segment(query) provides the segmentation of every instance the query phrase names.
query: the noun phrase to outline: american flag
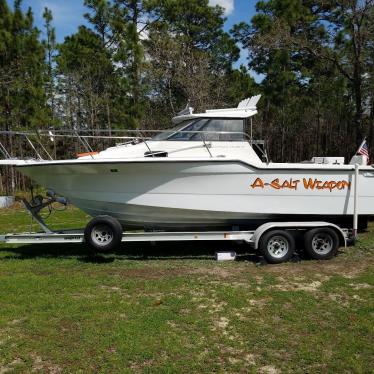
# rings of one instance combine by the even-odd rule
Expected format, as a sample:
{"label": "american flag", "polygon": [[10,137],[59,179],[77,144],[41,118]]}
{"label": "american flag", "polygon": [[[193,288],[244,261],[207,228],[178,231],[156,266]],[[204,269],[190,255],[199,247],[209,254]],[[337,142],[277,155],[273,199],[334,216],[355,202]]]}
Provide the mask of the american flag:
{"label": "american flag", "polygon": [[356,154],[366,156],[368,159],[369,157],[369,151],[368,146],[365,138],[364,140],[357,151]]}

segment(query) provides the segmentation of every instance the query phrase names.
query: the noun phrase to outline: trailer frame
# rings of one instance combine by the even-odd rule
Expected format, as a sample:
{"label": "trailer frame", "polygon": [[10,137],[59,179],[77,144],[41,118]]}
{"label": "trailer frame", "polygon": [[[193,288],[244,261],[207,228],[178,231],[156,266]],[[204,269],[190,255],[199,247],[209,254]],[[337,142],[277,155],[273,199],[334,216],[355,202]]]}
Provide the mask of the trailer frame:
{"label": "trailer frame", "polygon": [[[195,231],[136,231],[130,232],[121,230],[118,236],[118,243],[139,242],[175,242],[198,241],[230,241],[245,242],[255,251],[259,250],[263,252],[264,242],[267,242],[267,237],[273,233],[277,233],[278,241],[275,245],[279,247],[282,240],[289,238],[289,242],[288,256],[295,253],[296,250],[294,238],[299,234],[303,235],[309,230],[317,229],[324,230],[330,230],[334,232],[336,250],[338,246],[346,246],[355,235],[355,230],[343,229],[333,223],[322,221],[304,221],[284,222],[270,221],[260,225],[254,230],[245,231],[241,230]],[[22,199],[25,208],[31,216],[32,220],[38,224],[43,231],[39,232],[9,233],[4,235],[0,235],[0,243],[13,244],[69,244],[85,243],[87,238],[86,231],[89,225],[84,229],[52,230],[45,222],[40,214],[40,210],[57,202],[64,205],[68,204],[66,200],[59,197],[48,191],[46,200],[39,196],[33,196],[29,203],[26,199]],[[99,216],[90,222],[100,219],[105,221],[109,218],[121,227],[118,221],[109,216]],[[97,248],[88,242],[91,247],[96,250],[110,250],[113,246],[108,248],[102,247]],[[280,263],[277,258],[270,258],[276,263]],[[280,236],[284,238],[279,239]]]}
{"label": "trailer frame", "polygon": [[[327,227],[334,229],[338,234],[340,239],[340,243],[346,246],[349,239],[350,230],[341,228],[334,224],[322,221],[313,221],[309,222],[268,222],[261,225],[255,230],[245,231],[238,230],[234,231],[227,230],[223,231],[181,231],[177,232],[169,231],[129,232],[124,232],[122,238],[122,243],[131,242],[159,242],[182,241],[242,241],[250,245],[254,250],[258,249],[261,238],[267,232],[275,229],[296,231]],[[85,243],[84,229],[72,229],[70,230],[60,230],[45,232],[9,233],[4,235],[0,235],[0,243],[15,244],[40,244]]]}

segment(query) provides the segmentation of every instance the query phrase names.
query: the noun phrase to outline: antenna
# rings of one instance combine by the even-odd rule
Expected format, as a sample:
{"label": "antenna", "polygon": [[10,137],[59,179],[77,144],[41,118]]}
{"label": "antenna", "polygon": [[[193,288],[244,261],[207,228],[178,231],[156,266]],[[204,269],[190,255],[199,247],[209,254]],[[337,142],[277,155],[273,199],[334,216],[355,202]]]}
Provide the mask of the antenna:
{"label": "antenna", "polygon": [[193,114],[194,108],[190,107],[190,101],[189,99],[186,105],[185,109],[184,109],[176,114],[178,115],[176,116],[189,115]]}

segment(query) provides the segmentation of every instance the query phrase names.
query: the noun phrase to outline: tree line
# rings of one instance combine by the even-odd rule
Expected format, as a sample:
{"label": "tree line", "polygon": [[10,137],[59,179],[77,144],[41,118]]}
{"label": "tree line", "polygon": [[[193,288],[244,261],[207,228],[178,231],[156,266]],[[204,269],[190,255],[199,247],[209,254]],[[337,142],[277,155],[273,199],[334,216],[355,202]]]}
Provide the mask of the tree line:
{"label": "tree line", "polygon": [[[189,103],[197,112],[211,108],[232,107],[245,97],[260,93],[259,114],[254,120],[255,136],[266,140],[269,156],[274,161],[299,161],[316,156],[338,155],[351,157],[365,136],[372,151],[374,144],[374,0],[270,0],[257,2],[255,16],[225,32],[224,10],[218,6],[210,6],[207,0],[84,0],[86,22],[61,43],[57,43],[52,11],[46,8],[43,13],[44,23],[42,31],[35,27],[32,8],[22,11],[21,0],[15,0],[12,9],[5,0],[0,0],[0,129],[5,130],[48,128],[87,129],[160,129],[170,126],[170,119]],[[240,57],[240,48],[249,52],[248,61],[239,67],[235,66]],[[264,78],[257,83],[251,75],[252,70]]]}

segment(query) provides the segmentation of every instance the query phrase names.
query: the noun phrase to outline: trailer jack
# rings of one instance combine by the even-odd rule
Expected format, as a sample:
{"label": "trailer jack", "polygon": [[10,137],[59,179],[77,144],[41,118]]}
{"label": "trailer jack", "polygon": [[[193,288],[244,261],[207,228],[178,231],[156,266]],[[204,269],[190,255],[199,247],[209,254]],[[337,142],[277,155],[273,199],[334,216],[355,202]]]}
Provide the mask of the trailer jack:
{"label": "trailer jack", "polygon": [[68,203],[67,199],[63,197],[57,196],[54,192],[49,190],[46,194],[46,198],[40,195],[33,196],[33,193],[30,201],[22,197],[22,202],[25,208],[36,222],[37,222],[44,232],[48,234],[52,234],[53,232],[46,224],[43,218],[40,214],[41,209],[48,207],[51,213],[52,209],[52,204],[58,203],[66,207]]}

